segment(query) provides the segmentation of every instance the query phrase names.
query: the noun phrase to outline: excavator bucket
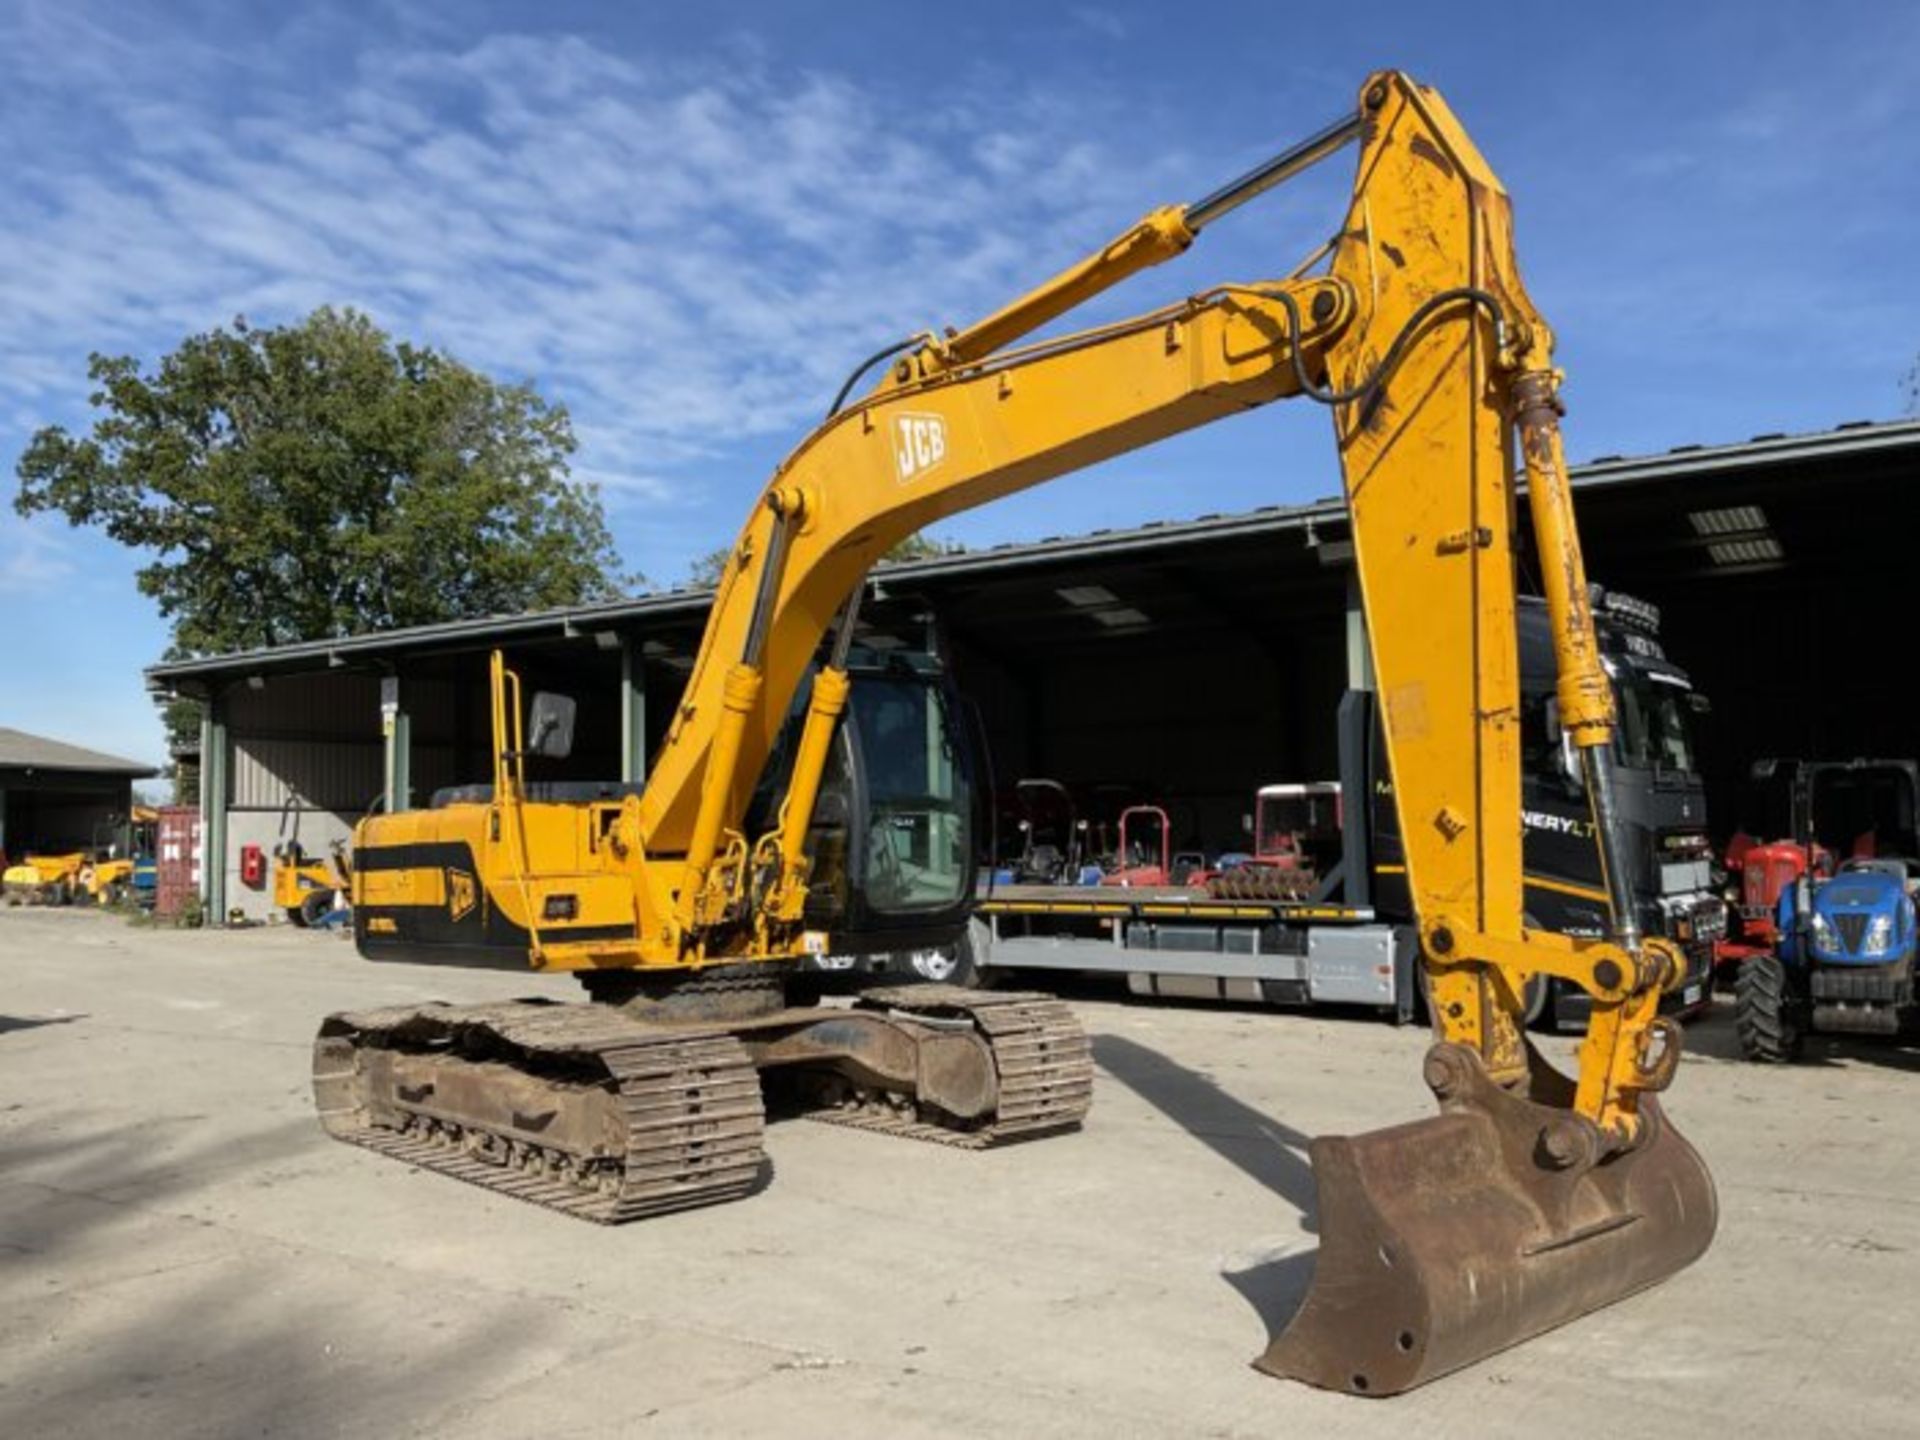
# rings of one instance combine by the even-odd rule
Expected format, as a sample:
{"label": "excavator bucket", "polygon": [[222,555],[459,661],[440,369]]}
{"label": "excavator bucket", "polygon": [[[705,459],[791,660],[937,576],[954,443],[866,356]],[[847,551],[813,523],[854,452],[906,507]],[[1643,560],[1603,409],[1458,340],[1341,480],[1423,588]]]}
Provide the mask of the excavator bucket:
{"label": "excavator bucket", "polygon": [[1311,1144],[1321,1239],[1313,1283],[1294,1319],[1254,1364],[1267,1373],[1362,1396],[1400,1393],[1626,1297],[1681,1270],[1706,1250],[1717,1226],[1716,1192],[1701,1158],[1647,1096],[1641,1101],[1642,1135],[1631,1149],[1603,1155],[1599,1130],[1570,1109],[1572,1083],[1533,1053],[1530,1094],[1514,1094],[1495,1083],[1471,1048],[1439,1043],[1428,1054],[1425,1074],[1443,1109],[1440,1116],[1352,1137],[1321,1137]]}

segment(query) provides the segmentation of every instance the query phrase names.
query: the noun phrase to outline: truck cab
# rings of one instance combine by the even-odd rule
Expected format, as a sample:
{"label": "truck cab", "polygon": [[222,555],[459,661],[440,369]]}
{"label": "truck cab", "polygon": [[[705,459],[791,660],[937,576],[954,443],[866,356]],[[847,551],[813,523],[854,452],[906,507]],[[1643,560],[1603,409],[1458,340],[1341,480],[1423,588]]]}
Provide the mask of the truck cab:
{"label": "truck cab", "polygon": [[[1692,745],[1692,717],[1706,707],[1686,672],[1667,658],[1659,642],[1660,612],[1645,600],[1595,586],[1591,597],[1604,666],[1613,684],[1618,719],[1613,747],[1617,813],[1643,933],[1673,941],[1687,954],[1688,974],[1677,1003],[1683,1010],[1703,1006],[1709,997],[1715,944],[1726,932],[1726,902],[1714,887],[1704,788]],[[1544,602],[1522,597],[1519,612],[1523,753],[1524,895],[1529,926],[1596,939],[1610,933],[1607,895],[1578,755],[1558,720],[1553,652]],[[1378,733],[1372,750],[1374,783],[1375,899],[1383,913],[1412,915],[1389,778]],[[1583,1022],[1590,1004],[1578,987],[1543,981],[1531,1004],[1537,1019],[1562,1026]]]}

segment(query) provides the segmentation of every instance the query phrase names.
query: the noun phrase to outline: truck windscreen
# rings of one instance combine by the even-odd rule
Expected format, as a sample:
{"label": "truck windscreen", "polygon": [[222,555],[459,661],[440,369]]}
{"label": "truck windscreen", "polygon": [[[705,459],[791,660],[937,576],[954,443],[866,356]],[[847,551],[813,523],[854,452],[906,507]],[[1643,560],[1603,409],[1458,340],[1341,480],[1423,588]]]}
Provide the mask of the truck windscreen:
{"label": "truck windscreen", "polygon": [[1618,681],[1619,722],[1615,741],[1617,762],[1624,767],[1663,773],[1696,774],[1689,722],[1690,694],[1685,688],[1635,675],[1622,675]]}

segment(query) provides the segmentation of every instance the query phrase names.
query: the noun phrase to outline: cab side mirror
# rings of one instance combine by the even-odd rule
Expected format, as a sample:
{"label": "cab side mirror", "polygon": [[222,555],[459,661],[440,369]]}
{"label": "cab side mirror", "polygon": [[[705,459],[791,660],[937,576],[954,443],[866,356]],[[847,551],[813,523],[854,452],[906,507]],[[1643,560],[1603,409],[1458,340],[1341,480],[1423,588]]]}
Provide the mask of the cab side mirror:
{"label": "cab side mirror", "polygon": [[1586,785],[1584,768],[1572,735],[1560,725],[1557,699],[1549,697],[1545,702],[1544,718],[1548,741],[1554,750],[1555,767],[1570,795],[1584,795]]}
{"label": "cab side mirror", "polygon": [[529,720],[530,736],[527,749],[529,753],[552,759],[563,759],[571,754],[577,702],[571,697],[548,692],[537,692],[533,698]]}

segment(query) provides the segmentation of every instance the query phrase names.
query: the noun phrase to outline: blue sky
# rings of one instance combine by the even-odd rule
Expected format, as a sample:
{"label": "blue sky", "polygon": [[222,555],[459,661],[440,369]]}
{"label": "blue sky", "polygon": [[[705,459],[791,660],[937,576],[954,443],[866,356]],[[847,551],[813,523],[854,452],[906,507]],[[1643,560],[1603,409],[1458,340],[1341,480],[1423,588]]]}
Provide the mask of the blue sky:
{"label": "blue sky", "polygon": [[[0,440],[7,474],[36,426],[85,426],[89,351],[157,357],[184,336],[235,317],[274,324],[323,303],[360,305],[387,327],[567,403],[580,436],[577,472],[601,484],[624,560],[658,587],[682,580],[689,559],[728,540],[771,467],[816,417],[853,361],[902,333],[974,318],[1163,203],[1188,200],[1346,109],[1368,70],[1394,64],[1441,88],[1514,194],[1527,285],[1559,334],[1574,458],[1898,416],[1920,335],[1913,249],[1920,186],[1920,6],[1901,3],[1549,6],[1497,14],[1444,5],[901,3],[316,5],[11,0],[0,12],[0,137],[10,161],[0,196]],[[132,585],[135,556],[57,519],[22,520],[0,516],[0,722],[156,761],[163,745],[138,674],[166,646],[166,629]],[[1322,413],[1276,406],[955,520],[940,534],[974,545],[1317,497],[1338,486]],[[1217,282],[1279,274],[1332,227],[1350,170],[1344,157],[1210,230],[1190,255],[1103,298],[1096,316],[1142,309]]]}

